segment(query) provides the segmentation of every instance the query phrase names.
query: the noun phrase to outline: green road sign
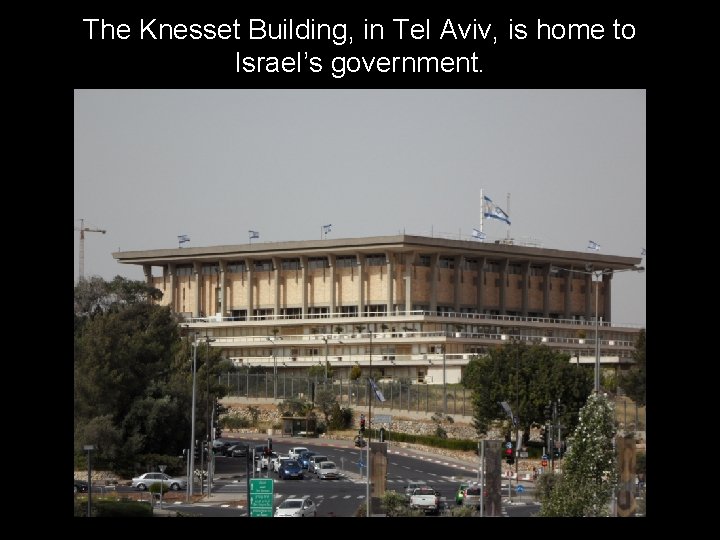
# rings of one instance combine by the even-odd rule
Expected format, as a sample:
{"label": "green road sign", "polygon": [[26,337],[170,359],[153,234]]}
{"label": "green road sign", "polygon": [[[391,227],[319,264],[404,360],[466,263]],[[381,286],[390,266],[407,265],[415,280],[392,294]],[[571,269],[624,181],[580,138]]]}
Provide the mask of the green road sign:
{"label": "green road sign", "polygon": [[250,488],[249,501],[250,517],[273,517],[274,479],[259,478],[257,479],[250,479]]}

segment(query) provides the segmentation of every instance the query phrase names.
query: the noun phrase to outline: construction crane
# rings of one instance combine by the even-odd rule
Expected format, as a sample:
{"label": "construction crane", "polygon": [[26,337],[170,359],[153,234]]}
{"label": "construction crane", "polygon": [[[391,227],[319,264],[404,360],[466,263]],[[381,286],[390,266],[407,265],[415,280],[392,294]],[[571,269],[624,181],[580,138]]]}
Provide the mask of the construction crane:
{"label": "construction crane", "polygon": [[106,230],[90,228],[84,226],[84,219],[80,219],[81,224],[79,228],[77,227],[74,228],[75,231],[80,231],[79,256],[79,281],[84,280],[84,244],[85,232],[98,232],[104,234],[106,233]]}

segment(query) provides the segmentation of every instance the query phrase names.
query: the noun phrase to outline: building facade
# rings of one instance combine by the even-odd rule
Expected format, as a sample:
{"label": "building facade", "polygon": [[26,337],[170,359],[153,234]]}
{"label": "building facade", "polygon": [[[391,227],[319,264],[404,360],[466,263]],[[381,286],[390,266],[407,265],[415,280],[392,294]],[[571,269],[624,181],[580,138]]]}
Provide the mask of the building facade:
{"label": "building facade", "polygon": [[354,364],[388,378],[407,378],[419,383],[458,382],[469,359],[506,340],[537,342],[569,353],[579,363],[595,363],[595,334],[597,330],[602,365],[627,366],[640,327],[613,325],[611,318],[612,273],[638,269],[639,258],[556,250],[530,246],[405,235],[364,238],[285,242],[121,252],[112,254],[119,263],[142,265],[148,283],[163,292],[162,305],[169,305],[186,326],[206,337],[238,366],[262,366],[278,370],[306,370],[313,365],[329,365],[334,373],[346,377]]}

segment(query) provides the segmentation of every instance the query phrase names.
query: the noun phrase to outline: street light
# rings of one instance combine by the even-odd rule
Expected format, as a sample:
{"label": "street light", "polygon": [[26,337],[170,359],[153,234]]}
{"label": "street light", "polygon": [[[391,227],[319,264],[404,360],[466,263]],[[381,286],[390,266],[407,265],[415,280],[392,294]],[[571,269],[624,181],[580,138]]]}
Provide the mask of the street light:
{"label": "street light", "polygon": [[594,326],[595,342],[595,361],[594,384],[594,392],[599,395],[600,389],[600,359],[598,301],[599,293],[598,282],[601,281],[604,275],[611,275],[618,272],[631,271],[642,273],[646,270],[643,266],[634,266],[629,268],[615,269],[607,269],[595,270],[592,264],[589,263],[585,265],[586,271],[575,269],[569,269],[557,267],[551,267],[553,271],[563,270],[592,276],[595,290],[595,322]]}
{"label": "street light", "polygon": [[277,398],[277,369],[275,349],[274,345],[276,340],[281,340],[284,338],[275,336],[276,337],[267,337],[265,338],[273,344],[272,350],[273,364],[273,396],[276,401]]}
{"label": "street light", "polygon": [[191,429],[190,454],[189,458],[190,464],[189,470],[190,476],[188,483],[187,499],[188,503],[192,500],[194,483],[194,462],[195,440],[195,423],[196,401],[196,384],[197,348],[198,344],[196,338],[198,334],[193,334],[193,361],[192,368],[193,372],[192,377],[192,394],[191,417]]}
{"label": "street light", "polygon": [[84,445],[83,449],[88,452],[88,496],[87,517],[91,517],[91,504],[92,494],[91,471],[91,452],[95,449],[94,445]]}
{"label": "street light", "polygon": [[[159,508],[162,509],[162,497],[164,485],[164,478],[161,478],[160,489],[160,491]],[[164,472],[166,468],[166,465],[162,464],[161,463],[158,467],[161,473],[165,473]]]}

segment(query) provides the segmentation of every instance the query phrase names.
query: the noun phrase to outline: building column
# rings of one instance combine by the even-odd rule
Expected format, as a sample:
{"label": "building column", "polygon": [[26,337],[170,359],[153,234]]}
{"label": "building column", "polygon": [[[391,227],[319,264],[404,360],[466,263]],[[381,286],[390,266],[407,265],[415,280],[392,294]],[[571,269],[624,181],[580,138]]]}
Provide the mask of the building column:
{"label": "building column", "polygon": [[254,306],[253,283],[253,259],[244,259],[245,264],[247,273],[247,316],[246,320],[250,320],[253,315]]}
{"label": "building column", "polygon": [[170,297],[170,308],[172,312],[177,312],[176,298],[175,283],[175,274],[176,272],[174,263],[169,263],[165,268],[166,276],[169,281]]}
{"label": "building column", "polygon": [[329,310],[332,317],[336,311],[336,259],[335,255],[330,254],[328,257],[328,263],[330,271],[330,303]]}
{"label": "building column", "polygon": [[405,282],[405,309],[406,313],[412,311],[412,283],[413,267],[415,259],[415,252],[404,253],[405,267],[405,274],[404,278]]}
{"label": "building column", "polygon": [[505,258],[501,263],[500,280],[500,288],[499,295],[500,299],[499,306],[499,313],[502,315],[506,314],[506,296],[508,273],[509,259]]}
{"label": "building column", "polygon": [[280,259],[277,257],[273,257],[272,260],[274,280],[274,315],[277,319],[280,314]]}
{"label": "building column", "polygon": [[543,317],[548,318],[550,311],[550,294],[551,272],[551,266],[553,266],[549,263],[544,266],[543,293]]}
{"label": "building column", "polygon": [[594,312],[594,292],[593,287],[592,274],[588,273],[585,276],[585,316],[586,320],[591,320],[593,316]]}
{"label": "building column", "polygon": [[485,273],[486,257],[480,257],[478,260],[477,278],[476,295],[476,309],[479,314],[484,312],[484,299],[483,301],[484,287]]}
{"label": "building column", "polygon": [[307,256],[300,256],[301,272],[301,291],[302,313],[302,319],[306,318],[308,313],[307,283]]}
{"label": "building column", "polygon": [[152,266],[148,264],[144,264],[143,266],[143,270],[145,278],[146,284],[150,286],[152,286],[153,285],[152,280]]}
{"label": "building column", "polygon": [[221,317],[225,317],[227,313],[226,290],[226,281],[227,261],[219,261],[220,275],[220,281],[219,285],[220,289],[220,309]]}
{"label": "building column", "polygon": [[388,282],[387,302],[386,309],[386,315],[391,315],[393,311],[393,307],[394,299],[393,295],[394,269],[394,254],[390,252],[386,252],[386,259]]}
{"label": "building column", "polygon": [[522,316],[527,317],[529,310],[529,299],[530,277],[530,261],[526,261],[528,262],[523,263],[523,267],[522,271],[523,281],[522,297],[521,312]]}
{"label": "building column", "polygon": [[571,264],[569,269],[566,273],[565,288],[565,292],[564,313],[563,317],[566,319],[571,319],[571,294],[573,275],[573,267]]}
{"label": "building column", "polygon": [[195,275],[195,301],[193,315],[194,318],[200,317],[201,307],[201,293],[200,284],[201,270],[201,266],[200,262],[196,261],[193,264],[193,271]]}
{"label": "building column", "polygon": [[614,273],[610,272],[603,276],[603,292],[604,296],[603,303],[603,322],[611,323],[611,284]]}
{"label": "building column", "polygon": [[461,282],[461,277],[462,271],[461,269],[463,258],[462,254],[455,257],[454,264],[455,264],[454,297],[454,309],[457,314],[460,310]]}
{"label": "building column", "polygon": [[364,312],[364,305],[365,307],[364,296],[363,276],[364,270],[364,256],[358,252],[356,255],[357,259],[358,273],[358,316],[362,316]]}
{"label": "building column", "polygon": [[431,276],[430,299],[430,311],[436,315],[437,309],[437,286],[439,267],[438,269],[439,257],[439,253],[434,253],[431,257]]}

